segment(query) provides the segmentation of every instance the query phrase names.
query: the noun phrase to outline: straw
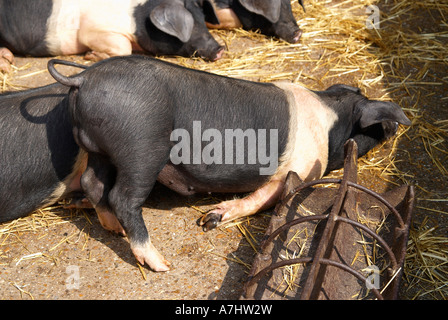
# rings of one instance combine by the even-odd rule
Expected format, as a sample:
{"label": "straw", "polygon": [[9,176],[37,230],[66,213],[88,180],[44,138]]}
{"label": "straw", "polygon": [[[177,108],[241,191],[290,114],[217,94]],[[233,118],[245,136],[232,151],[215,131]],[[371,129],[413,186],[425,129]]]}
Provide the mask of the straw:
{"label": "straw", "polygon": [[427,216],[420,226],[411,230],[404,270],[405,276],[408,281],[408,286],[407,290],[410,292],[418,291],[418,293],[414,298],[421,296],[428,296],[425,298],[440,299],[448,299],[448,288],[446,285],[448,282],[448,238],[441,236],[435,234],[438,226],[430,227],[430,220]]}
{"label": "straw", "polygon": [[[358,174],[362,177],[368,177],[377,192],[382,192],[390,186],[414,182],[416,170],[426,170],[437,179],[448,179],[448,120],[432,118],[423,108],[433,96],[433,89],[447,85],[448,77],[431,74],[437,66],[448,66],[447,40],[448,36],[448,4],[441,1],[403,0],[391,0],[384,2],[373,0],[306,0],[306,15],[296,0],[292,0],[293,12],[303,32],[301,41],[294,45],[262,35],[258,32],[240,30],[211,30],[212,35],[228,49],[222,59],[212,63],[204,61],[200,58],[158,57],[181,65],[222,75],[263,82],[290,81],[314,90],[322,90],[338,82],[359,87],[369,98],[395,102],[401,106],[412,122],[411,128],[400,128],[396,137],[376,148],[359,160]],[[443,228],[433,229],[429,237],[423,221],[411,228],[411,240],[408,251],[409,260],[404,269],[406,284],[420,291],[407,298],[447,298],[447,278],[446,265],[442,261],[428,260],[446,256],[446,233],[435,234]],[[44,232],[43,226],[69,222],[80,217],[55,206],[37,212],[29,217],[0,225],[0,259],[4,244],[20,241],[20,233],[32,231]],[[447,191],[435,195],[428,186],[416,184],[418,200],[426,203],[416,205],[415,214],[419,216],[432,215],[446,215],[447,209],[435,205],[443,205],[448,196]],[[27,74],[29,64],[20,68],[13,67],[13,73],[5,75],[0,74],[0,92],[22,89],[16,80],[40,76],[41,70]],[[406,26],[414,20],[415,11],[431,14],[429,10],[433,10],[441,15],[440,25],[428,32]],[[261,232],[248,225],[252,221],[244,219],[225,226],[241,230],[249,245],[257,249],[258,243],[250,236]],[[380,10],[380,29],[367,30],[366,21],[370,13],[365,10],[370,5],[386,6]],[[401,141],[407,141],[410,146],[418,145],[422,147],[422,160],[416,161],[414,149],[400,149]],[[400,168],[403,161],[407,161],[415,169],[404,172]],[[193,204],[191,208],[203,214],[201,205]],[[342,170],[331,172],[332,176],[342,176]],[[446,103],[448,97],[441,97],[441,103]],[[424,199],[441,198],[439,202]],[[404,154],[398,161],[397,152]],[[246,227],[237,227],[241,223]]]}

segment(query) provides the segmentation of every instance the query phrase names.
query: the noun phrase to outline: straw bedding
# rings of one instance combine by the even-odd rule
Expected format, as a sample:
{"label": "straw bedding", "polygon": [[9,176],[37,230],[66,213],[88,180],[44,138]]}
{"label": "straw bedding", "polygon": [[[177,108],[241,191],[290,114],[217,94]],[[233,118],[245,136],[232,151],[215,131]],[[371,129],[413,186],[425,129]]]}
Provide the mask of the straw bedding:
{"label": "straw bedding", "polygon": [[[294,13],[303,32],[302,40],[296,45],[263,36],[259,33],[240,30],[211,30],[215,38],[226,46],[227,52],[223,58],[213,63],[208,63],[198,59],[175,57],[158,57],[178,64],[227,76],[264,82],[281,81],[290,81],[301,84],[311,89],[322,90],[336,82],[360,87],[369,98],[384,100],[392,100],[401,105],[413,123],[412,128],[400,128],[397,137],[372,151],[360,161],[359,171],[361,183],[379,192],[391,185],[416,182],[418,200],[416,204],[414,224],[411,231],[405,268],[403,298],[444,299],[448,298],[448,240],[447,236],[448,208],[448,146],[446,141],[448,134],[448,99],[446,92],[448,85],[448,3],[444,1],[392,0],[387,1],[367,0],[309,0],[305,3],[307,12],[304,14],[297,0],[293,0],[292,5]],[[0,225],[0,260],[4,245],[13,239],[18,240],[22,232],[38,230],[51,224],[65,223],[73,219],[84,219],[82,212],[69,214],[56,206],[39,212],[29,217]],[[252,219],[246,219],[243,224],[231,226],[241,231],[254,249],[258,246],[257,240],[264,231],[251,223]],[[380,29],[366,29],[366,22],[371,12],[365,9],[372,5],[380,6]],[[0,75],[0,91],[20,89],[15,72],[10,75]],[[42,70],[27,76],[32,77],[46,70]],[[331,174],[339,176],[342,172],[335,172]]]}

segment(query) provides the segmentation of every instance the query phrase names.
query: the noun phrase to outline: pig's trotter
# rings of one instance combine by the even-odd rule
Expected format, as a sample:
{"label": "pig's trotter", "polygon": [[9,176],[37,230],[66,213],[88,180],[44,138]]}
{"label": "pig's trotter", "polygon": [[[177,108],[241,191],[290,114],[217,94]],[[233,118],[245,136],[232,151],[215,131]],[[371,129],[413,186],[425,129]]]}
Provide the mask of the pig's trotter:
{"label": "pig's trotter", "polygon": [[67,202],[63,203],[63,208],[68,209],[93,209],[93,205],[92,204],[86,197],[83,193],[78,193],[80,194],[74,194],[71,199]]}
{"label": "pig's trotter", "polygon": [[[108,160],[103,156],[96,154],[89,154],[88,161],[86,169],[81,177],[81,185],[89,201],[95,209],[97,213],[99,221],[104,228],[120,235],[125,236],[126,232],[120,223],[109,205],[108,200],[109,191],[113,182],[114,174],[114,169]],[[74,203],[82,206],[85,201],[77,199],[79,200]]]}
{"label": "pig's trotter", "polygon": [[5,73],[10,73],[12,71],[11,66],[11,65],[7,60],[0,56],[0,72]]}
{"label": "pig's trotter", "polygon": [[143,265],[147,263],[150,268],[154,271],[159,272],[169,271],[171,265],[158,251],[154,246],[148,238],[147,242],[142,245],[136,245],[131,243],[131,248],[134,255],[140,264]]}
{"label": "pig's trotter", "polygon": [[84,59],[87,60],[91,61],[96,62],[110,58],[110,55],[106,53],[94,51],[90,51],[85,54]]}
{"label": "pig's trotter", "polygon": [[12,53],[9,49],[3,47],[1,48],[0,49],[0,72],[3,72],[8,73],[12,71],[11,66],[14,62],[14,57]]}
{"label": "pig's trotter", "polygon": [[100,208],[96,208],[97,215],[100,222],[104,229],[108,230],[117,234],[121,236],[126,236],[126,233],[124,229],[121,225],[117,218],[109,209],[105,208],[106,209]]}
{"label": "pig's trotter", "polygon": [[225,201],[218,204],[212,209],[201,219],[199,224],[202,226],[204,231],[210,230],[220,225],[224,222],[228,222],[243,217],[249,216],[273,206],[281,193],[283,186],[282,180],[272,180],[251,194],[243,198]]}
{"label": "pig's trotter", "polygon": [[221,221],[222,219],[222,214],[213,211],[209,212],[200,219],[199,223],[202,227],[204,231],[208,231],[217,227]]}
{"label": "pig's trotter", "polygon": [[105,208],[97,206],[96,209],[91,203],[82,193],[73,197],[69,203],[63,204],[63,208],[68,209],[95,209],[97,214],[100,222],[103,228],[107,230],[117,234],[121,236],[126,236],[126,233],[116,217],[107,206]]}
{"label": "pig's trotter", "polygon": [[12,52],[8,49],[4,47],[1,47],[0,50],[0,57],[6,60],[11,64],[15,63],[14,62],[14,57]]}
{"label": "pig's trotter", "polygon": [[224,201],[216,205],[213,209],[209,210],[205,216],[203,216],[199,223],[203,228],[204,231],[208,231],[221,225],[222,223],[231,221],[240,217],[246,216],[254,213],[251,212],[246,212],[246,208],[244,207],[245,201],[244,199],[236,199],[234,200]]}

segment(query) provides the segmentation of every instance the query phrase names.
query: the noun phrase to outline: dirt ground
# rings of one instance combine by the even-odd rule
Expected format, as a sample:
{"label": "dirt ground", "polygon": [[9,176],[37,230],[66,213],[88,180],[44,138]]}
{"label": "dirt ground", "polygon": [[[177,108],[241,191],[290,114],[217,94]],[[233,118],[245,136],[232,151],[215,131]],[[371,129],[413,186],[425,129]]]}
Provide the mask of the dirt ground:
{"label": "dirt ground", "polygon": [[[66,210],[58,206],[37,213],[19,221],[24,227],[14,226],[18,231],[0,239],[0,299],[220,299],[236,299],[240,296],[244,282],[256,252],[246,236],[250,229],[255,250],[269,220],[270,211],[259,215],[242,224],[219,228],[208,232],[203,232],[196,222],[210,205],[235,195],[214,195],[208,199],[203,196],[182,197],[161,185],[156,185],[143,210],[143,216],[153,242],[161,252],[172,264],[172,269],[164,273],[155,273],[146,268],[139,267],[129,248],[127,240],[111,234],[103,229],[92,210]],[[412,139],[413,134],[420,128],[412,128],[400,139],[395,158],[400,170],[409,174],[409,179],[417,185],[417,201],[414,213],[414,229],[435,227],[435,234],[446,237],[448,233],[448,179],[438,171],[433,161],[428,157],[423,141]],[[447,63],[426,61],[421,63],[403,63],[395,72],[414,75],[426,68],[427,77],[423,81],[441,83],[441,85],[428,85],[422,95],[419,112],[413,116],[422,116],[429,122],[448,119],[448,72]],[[45,69],[48,58],[16,57],[16,70],[9,76],[7,90],[16,90],[36,87],[55,82]],[[446,21],[435,9],[430,14],[414,12],[413,19],[409,19],[408,31],[426,33],[446,31]],[[366,171],[361,174],[361,183],[379,192],[391,187],[376,175]],[[391,93],[393,101],[407,101],[408,108],[421,98],[410,87],[409,92],[402,88]],[[414,298],[418,290],[406,290],[413,280],[405,275],[401,295],[403,299]],[[227,44],[229,51],[242,46],[249,48],[257,44],[246,37]],[[345,80],[350,79],[351,75],[325,82],[321,87]],[[65,57],[78,62],[83,62],[82,56]],[[442,154],[441,161],[448,168],[446,155]],[[10,224],[0,224],[0,230],[5,230]],[[388,78],[385,82],[394,83],[398,79]],[[440,39],[448,46],[447,37]],[[420,298],[441,298],[428,295]],[[395,178],[394,183],[404,183]],[[439,199],[442,201],[431,201],[427,199]],[[380,10],[389,10],[384,5]],[[446,140],[441,143],[446,148]],[[0,93],[4,90],[0,84]]]}

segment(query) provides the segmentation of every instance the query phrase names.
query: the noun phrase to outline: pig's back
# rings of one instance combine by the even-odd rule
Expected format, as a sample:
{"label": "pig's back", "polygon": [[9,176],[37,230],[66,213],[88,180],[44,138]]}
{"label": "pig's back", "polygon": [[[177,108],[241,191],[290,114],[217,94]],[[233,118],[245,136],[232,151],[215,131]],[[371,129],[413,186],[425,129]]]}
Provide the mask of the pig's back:
{"label": "pig's back", "polygon": [[[163,129],[170,132],[177,129],[188,132],[191,143],[198,138],[202,149],[211,142],[202,136],[205,130],[211,129],[222,137],[221,147],[225,149],[226,137],[226,130],[239,136],[247,134],[256,136],[257,140],[249,147],[245,142],[243,163],[236,158],[239,153],[237,143],[233,143],[233,154],[228,162],[223,152],[222,161],[209,164],[203,158],[199,159],[200,164],[182,164],[175,167],[183,172],[165,174],[164,180],[170,181],[171,176],[182,175],[195,178],[197,182],[191,192],[235,191],[242,192],[264,183],[270,176],[262,175],[260,170],[271,165],[260,162],[260,155],[271,158],[270,151],[275,152],[276,160],[284,155],[289,136],[290,107],[288,98],[285,91],[274,85],[253,82],[225,77],[182,67],[159,60],[141,56],[115,57],[101,62],[81,73],[82,84],[77,96],[76,121],[87,126],[85,119],[92,118],[105,118],[109,120],[101,125],[101,130],[112,132],[118,137],[128,136],[135,142],[133,135],[142,135],[145,130],[149,132],[154,128]],[[250,147],[256,147],[256,162],[249,161],[248,154]],[[265,150],[261,150],[258,144],[260,137],[266,141]],[[271,151],[271,136],[275,143]],[[193,135],[199,130],[199,137]],[[88,130],[100,130],[95,127]],[[173,145],[177,143],[168,141]],[[248,186],[250,180],[252,185]]]}
{"label": "pig's back", "polygon": [[[268,180],[269,176],[259,174],[261,168],[267,168],[269,164],[261,163],[260,156],[266,156],[272,161],[272,155],[276,156],[279,166],[281,157],[284,153],[288,142],[290,111],[287,97],[283,90],[271,84],[259,83],[212,75],[203,72],[181,70],[178,76],[181,83],[188,83],[190,92],[182,90],[176,90],[171,94],[179,103],[175,111],[174,129],[185,129],[190,133],[192,151],[193,153],[193,139],[199,139],[193,130],[197,132],[200,126],[201,135],[205,130],[212,129],[221,140],[222,152],[221,163],[206,163],[202,157],[200,164],[189,163],[176,166],[176,175],[185,177],[189,184],[176,188],[191,190],[191,193],[200,192],[246,192],[256,189]],[[200,146],[202,151],[215,137],[207,140],[205,136]],[[249,159],[249,152],[254,152],[255,163],[251,163]],[[238,142],[233,136],[242,134],[246,137]],[[231,146],[232,152],[230,158],[227,153],[226,144]],[[260,141],[265,141],[265,149],[261,148]],[[249,142],[254,135],[256,141]],[[270,139],[277,139],[272,145]],[[243,160],[241,164],[237,159],[238,157]]]}

